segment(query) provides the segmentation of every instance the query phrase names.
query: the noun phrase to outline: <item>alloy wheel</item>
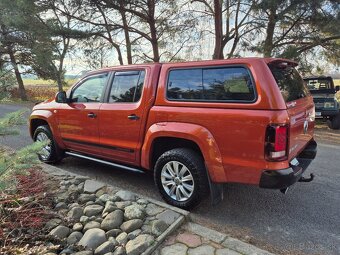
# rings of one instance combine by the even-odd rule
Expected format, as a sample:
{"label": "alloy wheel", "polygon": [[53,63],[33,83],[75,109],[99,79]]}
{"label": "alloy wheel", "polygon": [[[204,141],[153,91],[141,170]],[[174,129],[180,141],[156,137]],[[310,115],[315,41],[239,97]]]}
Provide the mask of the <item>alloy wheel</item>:
{"label": "alloy wheel", "polygon": [[49,138],[44,132],[40,132],[36,137],[36,141],[43,142],[47,142],[47,143],[42,149],[39,153],[40,157],[44,160],[46,160],[50,157],[52,150],[51,144],[51,140]]}
{"label": "alloy wheel", "polygon": [[163,188],[167,194],[173,199],[180,202],[183,202],[189,199],[192,195],[194,191],[195,185],[193,177],[189,169],[185,165],[180,162],[176,161],[168,161],[163,167],[161,173],[161,181]]}

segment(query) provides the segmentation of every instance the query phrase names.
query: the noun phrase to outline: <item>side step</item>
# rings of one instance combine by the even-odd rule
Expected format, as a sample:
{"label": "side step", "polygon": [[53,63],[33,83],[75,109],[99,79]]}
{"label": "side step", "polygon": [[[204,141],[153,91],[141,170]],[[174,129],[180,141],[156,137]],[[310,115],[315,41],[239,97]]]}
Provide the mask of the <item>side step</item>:
{"label": "side step", "polygon": [[132,167],[119,164],[104,160],[95,158],[93,157],[88,156],[75,152],[65,152],[67,155],[76,157],[86,159],[100,163],[108,165],[119,168],[124,169],[130,171],[141,173],[145,173],[143,170],[135,168]]}

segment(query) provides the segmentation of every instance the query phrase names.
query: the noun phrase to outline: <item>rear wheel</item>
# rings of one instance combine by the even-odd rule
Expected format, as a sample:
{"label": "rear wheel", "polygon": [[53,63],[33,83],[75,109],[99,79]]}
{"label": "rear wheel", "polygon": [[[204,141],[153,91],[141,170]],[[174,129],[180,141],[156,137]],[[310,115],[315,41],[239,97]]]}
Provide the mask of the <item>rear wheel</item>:
{"label": "rear wheel", "polygon": [[337,114],[337,115],[328,120],[327,119],[327,124],[330,129],[332,129],[336,130],[340,129],[340,113]]}
{"label": "rear wheel", "polygon": [[48,125],[43,125],[38,127],[37,127],[34,133],[33,138],[34,141],[47,142],[47,143],[38,154],[39,159],[43,162],[48,163],[59,163],[62,158],[63,151],[59,148],[54,139],[52,133]]}
{"label": "rear wheel", "polygon": [[194,151],[186,148],[177,148],[166,152],[160,156],[155,165],[154,177],[157,188],[165,201],[170,204],[185,209],[190,209],[198,205],[202,199],[208,192],[208,186],[207,175],[202,157]]}

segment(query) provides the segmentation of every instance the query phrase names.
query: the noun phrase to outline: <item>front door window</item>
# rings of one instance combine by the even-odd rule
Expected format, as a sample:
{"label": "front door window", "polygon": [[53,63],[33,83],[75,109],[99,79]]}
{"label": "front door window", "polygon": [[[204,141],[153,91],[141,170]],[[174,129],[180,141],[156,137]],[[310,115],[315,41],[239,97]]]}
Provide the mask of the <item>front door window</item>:
{"label": "front door window", "polygon": [[87,79],[79,86],[75,88],[72,94],[72,99],[70,100],[74,103],[87,103],[100,102],[107,79],[108,75],[107,74],[103,74],[103,75],[94,76]]}

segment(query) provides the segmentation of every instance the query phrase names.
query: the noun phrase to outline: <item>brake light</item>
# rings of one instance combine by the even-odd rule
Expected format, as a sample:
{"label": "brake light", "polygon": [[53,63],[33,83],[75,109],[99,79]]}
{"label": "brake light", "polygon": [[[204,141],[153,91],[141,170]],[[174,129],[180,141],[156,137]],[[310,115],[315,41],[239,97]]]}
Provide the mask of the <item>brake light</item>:
{"label": "brake light", "polygon": [[269,160],[281,161],[287,159],[287,155],[288,135],[288,126],[286,125],[269,125],[267,128],[266,135],[266,139],[265,150],[266,158]]}

